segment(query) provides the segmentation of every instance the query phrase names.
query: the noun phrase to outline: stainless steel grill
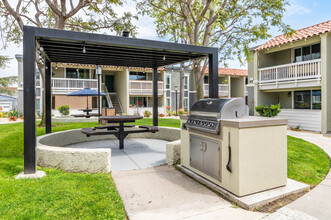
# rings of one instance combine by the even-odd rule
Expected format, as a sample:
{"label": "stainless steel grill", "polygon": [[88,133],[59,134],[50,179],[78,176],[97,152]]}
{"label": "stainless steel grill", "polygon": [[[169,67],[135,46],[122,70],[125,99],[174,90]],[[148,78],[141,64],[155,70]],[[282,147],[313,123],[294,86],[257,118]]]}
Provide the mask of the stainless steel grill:
{"label": "stainless steel grill", "polygon": [[190,111],[190,115],[186,123],[186,127],[193,129],[204,131],[212,133],[219,134],[220,132],[220,120],[225,119],[232,119],[246,117],[248,116],[248,108],[245,104],[245,100],[242,98],[220,98],[222,99],[214,98],[208,98],[206,99],[202,99],[196,102],[192,107]]}

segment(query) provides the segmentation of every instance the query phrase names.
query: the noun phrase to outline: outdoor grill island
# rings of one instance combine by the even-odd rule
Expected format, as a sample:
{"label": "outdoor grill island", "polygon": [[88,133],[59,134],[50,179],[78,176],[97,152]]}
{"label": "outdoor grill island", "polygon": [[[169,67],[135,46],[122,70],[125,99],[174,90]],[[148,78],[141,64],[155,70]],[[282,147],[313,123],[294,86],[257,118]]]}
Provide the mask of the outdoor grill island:
{"label": "outdoor grill island", "polygon": [[243,98],[230,98],[216,99],[202,99],[195,103],[191,108],[189,117],[181,117],[181,167],[191,171],[234,194],[239,197],[286,185],[287,181],[287,120],[283,119],[248,116],[248,109]]}

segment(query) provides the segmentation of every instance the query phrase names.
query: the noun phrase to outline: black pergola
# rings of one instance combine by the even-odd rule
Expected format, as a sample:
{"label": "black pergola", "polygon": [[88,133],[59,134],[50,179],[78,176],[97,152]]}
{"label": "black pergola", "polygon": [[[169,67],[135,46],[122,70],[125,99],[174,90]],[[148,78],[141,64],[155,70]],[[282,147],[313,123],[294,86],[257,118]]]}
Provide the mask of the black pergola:
{"label": "black pergola", "polygon": [[[102,65],[109,65],[131,67],[153,68],[153,125],[158,126],[158,87],[157,81],[158,67],[176,64],[183,61],[205,57],[209,57],[209,97],[214,98],[218,98],[218,52],[217,48],[206,47],[140,39],[88,33],[23,26],[23,54],[24,96],[24,173],[29,174],[36,173],[36,126],[35,103],[35,73],[36,49],[43,47],[42,56],[45,61],[45,97],[46,133],[51,133],[51,63],[54,62]],[[86,53],[82,53],[85,46]]]}

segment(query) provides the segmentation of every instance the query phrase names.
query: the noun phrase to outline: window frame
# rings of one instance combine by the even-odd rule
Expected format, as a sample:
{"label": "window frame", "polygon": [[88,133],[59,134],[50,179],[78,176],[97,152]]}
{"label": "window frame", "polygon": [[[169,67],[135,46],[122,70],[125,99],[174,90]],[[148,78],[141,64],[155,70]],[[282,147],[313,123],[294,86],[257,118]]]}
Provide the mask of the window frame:
{"label": "window frame", "polygon": [[[292,49],[292,63],[296,63],[309,61],[314,60],[321,59],[321,43],[313,43],[315,44],[305,45],[307,46],[296,47]],[[320,50],[319,53],[319,58],[314,58],[313,60],[313,54],[312,52],[313,46],[317,46],[315,45],[319,45]],[[305,47],[309,47],[310,52],[309,57],[310,55],[310,59],[306,60],[304,60],[303,55],[303,48],[307,48]],[[295,51],[297,50],[300,49],[300,52],[301,56],[300,54],[301,59],[300,61],[296,61],[296,56]]]}

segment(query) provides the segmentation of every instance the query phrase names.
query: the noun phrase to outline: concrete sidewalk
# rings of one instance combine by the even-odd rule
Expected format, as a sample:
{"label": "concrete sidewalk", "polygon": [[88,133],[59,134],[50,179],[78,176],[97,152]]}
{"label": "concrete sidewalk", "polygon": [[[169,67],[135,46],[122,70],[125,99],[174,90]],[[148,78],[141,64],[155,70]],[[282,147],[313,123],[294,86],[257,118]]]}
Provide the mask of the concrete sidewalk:
{"label": "concrete sidewalk", "polygon": [[259,219],[267,214],[262,213],[252,212],[235,207],[231,204],[196,181],[170,166],[165,165],[163,166],[139,170],[112,172],[113,178],[116,184],[117,189],[124,203],[125,209],[130,220],[134,220],[141,219],[145,220],[150,219],[224,219],[242,220]]}
{"label": "concrete sidewalk", "polygon": [[[265,219],[316,219],[327,220],[331,219],[331,201],[330,203],[331,195],[331,173],[330,171],[326,178],[317,186],[314,189],[295,201],[280,209],[276,212],[271,215]],[[302,139],[312,143],[320,147],[331,157],[331,139],[323,136],[324,135],[305,132],[288,131],[288,135]],[[300,216],[300,218],[297,217]]]}

